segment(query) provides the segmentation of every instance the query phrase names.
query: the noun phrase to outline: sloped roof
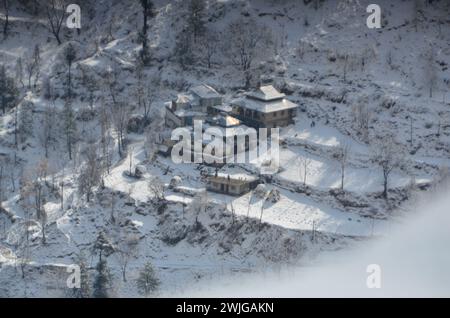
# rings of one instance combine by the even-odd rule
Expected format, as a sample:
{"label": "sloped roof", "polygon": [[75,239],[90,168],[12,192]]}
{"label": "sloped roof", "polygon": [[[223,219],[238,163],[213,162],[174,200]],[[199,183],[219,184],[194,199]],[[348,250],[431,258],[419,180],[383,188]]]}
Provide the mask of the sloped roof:
{"label": "sloped roof", "polygon": [[271,85],[266,85],[268,86],[262,86],[258,89],[254,91],[247,94],[248,97],[257,99],[263,101],[272,101],[281,99],[285,97],[285,94],[279,92],[276,88]]}
{"label": "sloped roof", "polygon": [[211,173],[208,177],[209,180],[216,180],[214,181],[222,180],[227,181],[225,180],[244,182],[253,182],[258,180],[258,178],[252,175],[251,175],[244,173],[235,173],[218,172],[216,177],[216,173]]}
{"label": "sloped roof", "polygon": [[176,103],[179,104],[186,104],[191,103],[194,99],[192,95],[180,94],[178,94],[177,97]]}
{"label": "sloped roof", "polygon": [[190,89],[190,92],[200,97],[201,98],[214,98],[221,97],[221,96],[215,89],[208,85],[204,84],[198,86],[196,86]]}
{"label": "sloped roof", "polygon": [[215,109],[220,112],[227,113],[232,112],[232,107],[229,105],[215,105],[217,106],[212,106],[213,109]]}
{"label": "sloped roof", "polygon": [[215,124],[222,127],[232,127],[237,126],[241,124],[241,121],[238,119],[234,117],[227,115],[223,115],[221,114],[210,119],[209,122],[213,124]]}
{"label": "sloped roof", "polygon": [[241,107],[247,109],[253,110],[264,113],[270,113],[278,111],[285,110],[294,109],[298,107],[298,105],[284,98],[282,99],[278,99],[271,101],[266,101],[258,100],[251,98],[242,98],[234,101],[233,100],[233,104]]}

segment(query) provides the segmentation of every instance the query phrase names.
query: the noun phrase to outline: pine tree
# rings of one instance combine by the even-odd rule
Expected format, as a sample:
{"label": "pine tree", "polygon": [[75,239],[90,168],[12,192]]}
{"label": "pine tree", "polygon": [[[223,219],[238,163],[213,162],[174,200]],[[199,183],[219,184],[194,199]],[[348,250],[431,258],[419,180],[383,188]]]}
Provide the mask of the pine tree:
{"label": "pine tree", "polygon": [[22,103],[19,114],[19,130],[18,128],[19,136],[19,140],[22,144],[26,141],[27,137],[31,135],[33,132],[33,117],[34,105],[32,102],[26,101]]}
{"label": "pine tree", "polygon": [[67,97],[70,99],[72,96],[72,80],[71,71],[72,65],[77,55],[76,56],[76,51],[74,47],[70,42],[65,51],[65,60],[67,64],[68,68],[67,90]]}
{"label": "pine tree", "polygon": [[8,109],[15,107],[18,101],[19,93],[15,82],[13,78],[9,77],[6,73],[6,69],[4,65],[0,65],[0,106],[4,115]]}
{"label": "pine tree", "polygon": [[147,297],[153,293],[159,288],[160,282],[156,276],[155,270],[150,262],[147,262],[144,267],[144,268],[140,273],[138,278],[136,282],[139,293],[144,296]]}
{"label": "pine tree", "polygon": [[34,86],[35,89],[37,85],[38,80],[39,81],[41,70],[41,59],[40,46],[37,44],[35,47],[33,54],[33,58],[35,67],[35,77],[33,86]]}
{"label": "pine tree", "polygon": [[111,281],[111,275],[106,260],[99,260],[99,261],[96,267],[97,275],[93,284],[93,298],[106,298],[110,297]]}
{"label": "pine tree", "polygon": [[148,43],[148,37],[147,39],[148,33],[148,18],[153,18],[155,14],[154,11],[154,5],[152,1],[150,0],[141,0],[140,2],[142,7],[143,13],[143,19],[144,17],[142,32],[141,31],[140,36],[142,43],[142,50],[140,54],[141,56],[142,61],[146,66],[149,62],[151,57],[149,50]]}
{"label": "pine tree", "polygon": [[63,113],[64,133],[66,137],[66,142],[67,148],[69,155],[69,159],[72,160],[72,150],[76,140],[76,134],[77,130],[75,114],[74,114],[71,103],[70,102],[66,102],[63,109]]}
{"label": "pine tree", "polygon": [[99,261],[103,260],[102,259],[103,254],[104,255],[108,256],[109,255],[114,251],[114,247],[106,236],[106,235],[102,230],[98,235],[94,244],[93,248],[94,252],[98,251],[99,253]]}

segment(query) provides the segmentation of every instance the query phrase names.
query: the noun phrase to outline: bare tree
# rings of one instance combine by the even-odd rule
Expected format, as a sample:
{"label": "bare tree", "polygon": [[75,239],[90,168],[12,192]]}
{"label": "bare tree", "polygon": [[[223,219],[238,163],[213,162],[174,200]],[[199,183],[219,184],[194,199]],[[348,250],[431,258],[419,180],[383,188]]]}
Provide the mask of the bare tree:
{"label": "bare tree", "polygon": [[312,160],[309,158],[305,157],[301,157],[298,159],[299,163],[299,175],[300,179],[303,179],[303,185],[306,186],[308,171],[309,167],[312,163]]}
{"label": "bare tree", "polygon": [[388,186],[389,178],[392,172],[401,165],[402,160],[400,147],[395,141],[394,136],[388,136],[376,142],[375,141],[373,148],[372,161],[381,168],[383,176],[383,195],[386,199],[388,196]]}
{"label": "bare tree", "polygon": [[28,89],[31,89],[32,83],[32,78],[35,73],[35,66],[34,59],[32,59],[31,57],[26,61],[25,66],[25,68],[28,79]]}
{"label": "bare tree", "polygon": [[22,58],[20,57],[18,57],[16,62],[15,71],[15,76],[16,80],[24,89],[25,85],[23,81],[23,65]]}
{"label": "bare tree", "polygon": [[138,250],[139,238],[137,235],[129,234],[123,234],[119,239],[117,245],[117,255],[118,259],[121,269],[123,282],[127,282],[126,271],[127,273],[127,268],[129,263],[132,258],[138,256]]}
{"label": "bare tree", "polygon": [[425,82],[429,87],[429,98],[433,98],[433,91],[436,85],[437,81],[437,77],[436,58],[436,53],[433,47],[430,47],[430,48],[426,54],[425,64]]}
{"label": "bare tree", "polygon": [[21,271],[22,280],[26,278],[26,268],[29,264],[31,261],[31,252],[29,232],[29,220],[24,220],[22,224],[24,228],[24,234],[21,238],[17,245],[17,250],[16,254],[18,264]]}
{"label": "bare tree", "polygon": [[109,116],[109,112],[105,105],[104,101],[102,99],[102,105],[100,111],[100,115],[99,119],[100,123],[100,129],[101,136],[100,140],[102,152],[103,171],[109,174],[111,165],[111,149],[112,138],[110,135],[110,127],[111,125]]}
{"label": "bare tree", "polygon": [[136,86],[136,94],[137,98],[138,106],[143,112],[143,124],[144,128],[148,124],[150,119],[149,117],[152,104],[152,101],[154,97],[154,89],[152,86],[152,84],[145,75],[143,71],[143,66],[142,64],[137,67],[136,72],[137,85]]}
{"label": "bare tree", "polygon": [[47,21],[48,27],[50,31],[54,36],[57,41],[58,45],[62,44],[60,33],[64,21],[66,16],[66,1],[62,0],[49,0],[46,5]]}
{"label": "bare tree", "polygon": [[201,213],[205,214],[208,206],[208,198],[207,191],[203,191],[195,195],[195,196],[190,204],[189,209],[195,216],[195,224],[198,224],[198,220],[199,216]]}
{"label": "bare tree", "polygon": [[148,189],[153,197],[155,198],[157,202],[161,202],[165,201],[165,186],[163,182],[157,177],[152,177],[148,182]]}
{"label": "bare tree", "polygon": [[121,103],[117,103],[117,104],[110,107],[113,126],[115,130],[117,135],[118,145],[118,151],[120,156],[122,157],[124,153],[125,149],[125,144],[124,146],[127,131],[127,127],[130,116],[130,110],[125,104]]}
{"label": "bare tree", "polygon": [[6,168],[5,168],[6,166],[5,161],[0,159],[0,208],[1,206],[5,196],[6,188],[3,181]]}
{"label": "bare tree", "polygon": [[164,120],[160,114],[155,114],[151,123],[146,130],[145,149],[147,157],[150,161],[153,161],[158,151],[158,144],[160,141],[160,133],[163,129],[164,124]]}
{"label": "bare tree", "polygon": [[48,103],[45,107],[43,115],[43,119],[39,138],[42,145],[45,151],[45,158],[49,158],[49,149],[54,139],[54,128],[56,117],[56,110],[54,104],[51,107]]}
{"label": "bare tree", "polygon": [[216,54],[220,43],[219,38],[220,36],[217,31],[212,30],[208,30],[205,34],[201,39],[200,46],[204,55],[205,60],[208,68],[211,68],[213,63],[213,59]]}
{"label": "bare tree", "polygon": [[260,217],[259,224],[260,222],[260,227],[261,229],[263,215],[266,203],[267,203],[269,195],[269,193],[268,191],[262,200],[260,213]]}
{"label": "bare tree", "polygon": [[206,13],[205,12],[206,8],[206,4],[205,0],[190,0],[189,4],[188,13],[188,28],[193,38],[194,43],[204,34],[205,30]]}
{"label": "bare tree", "polygon": [[118,104],[118,82],[120,70],[118,66],[113,64],[112,68],[110,65],[107,69],[105,76],[105,82],[104,82],[110,94],[112,100],[114,104]]}
{"label": "bare tree", "polygon": [[249,88],[253,79],[252,69],[259,59],[265,57],[272,45],[272,36],[270,32],[267,28],[260,26],[253,20],[251,20],[246,24],[242,18],[236,22],[232,23],[228,28],[227,33],[230,37],[223,43],[226,43],[226,52],[232,64],[240,71],[241,71],[245,80],[245,86]]}
{"label": "bare tree", "polygon": [[45,207],[42,207],[41,212],[41,216],[39,220],[38,219],[41,228],[42,238],[42,244],[45,245],[47,241],[46,234],[46,230],[48,219],[48,215],[45,209]]}
{"label": "bare tree", "polygon": [[341,172],[341,190],[344,190],[344,185],[345,171],[350,151],[350,146],[349,144],[345,144],[337,147],[337,149],[336,156],[340,164]]}
{"label": "bare tree", "polygon": [[77,126],[76,121],[75,114],[72,108],[72,105],[70,101],[67,101],[64,106],[62,113],[62,118],[63,124],[64,134],[66,138],[66,143],[69,156],[69,160],[72,160],[73,154],[73,148],[76,143]]}
{"label": "bare tree", "polygon": [[102,171],[101,170],[101,165],[99,162],[96,146],[93,143],[86,148],[85,153],[85,162],[81,172],[79,176],[79,193],[82,195],[86,195],[87,202],[89,202],[92,194],[92,188],[96,186],[100,183]]}
{"label": "bare tree", "polygon": [[46,199],[46,195],[44,187],[45,183],[48,173],[48,160],[44,159],[39,162],[34,171],[35,179],[33,183],[33,187],[35,204],[36,217],[39,221],[43,216],[43,207],[45,203]]}
{"label": "bare tree", "polygon": [[3,31],[4,38],[6,39],[8,35],[9,17],[10,0],[3,0],[4,13],[5,17]]}
{"label": "bare tree", "polygon": [[360,97],[352,109],[353,117],[353,121],[356,130],[365,142],[369,142],[369,129],[371,117],[372,114],[368,105],[367,97]]}
{"label": "bare tree", "polygon": [[413,3],[413,10],[412,23],[414,27],[416,32],[418,32],[418,28],[420,23],[421,23],[423,16],[423,0],[414,0]]}

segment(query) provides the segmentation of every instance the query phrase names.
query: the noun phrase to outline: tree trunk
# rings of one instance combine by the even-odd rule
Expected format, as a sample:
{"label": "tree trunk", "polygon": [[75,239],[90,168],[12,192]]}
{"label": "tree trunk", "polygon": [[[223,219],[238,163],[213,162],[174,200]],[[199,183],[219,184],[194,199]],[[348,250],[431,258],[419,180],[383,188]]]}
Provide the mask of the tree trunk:
{"label": "tree trunk", "polygon": [[68,77],[68,98],[71,99],[71,64],[69,64]]}
{"label": "tree trunk", "polygon": [[123,282],[127,282],[126,275],[126,265],[124,265],[122,269],[122,276]]}

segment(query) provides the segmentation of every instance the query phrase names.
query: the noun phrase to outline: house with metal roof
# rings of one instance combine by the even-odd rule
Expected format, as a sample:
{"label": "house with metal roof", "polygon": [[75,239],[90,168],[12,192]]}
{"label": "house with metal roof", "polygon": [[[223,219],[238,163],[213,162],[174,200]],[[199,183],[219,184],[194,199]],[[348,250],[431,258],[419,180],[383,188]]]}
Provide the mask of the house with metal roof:
{"label": "house with metal roof", "polygon": [[197,99],[200,106],[201,106],[206,112],[208,107],[212,107],[214,106],[221,105],[223,101],[223,99],[222,95],[218,93],[215,89],[208,85],[204,84],[201,85],[197,86],[196,86],[190,89],[190,93]]}
{"label": "house with metal roof", "polygon": [[293,123],[293,119],[296,115],[298,105],[288,100],[285,95],[272,86],[262,86],[257,90],[247,93],[246,96],[235,100],[231,103],[233,110],[230,114],[246,123],[245,124],[255,128],[269,128],[284,127]]}

